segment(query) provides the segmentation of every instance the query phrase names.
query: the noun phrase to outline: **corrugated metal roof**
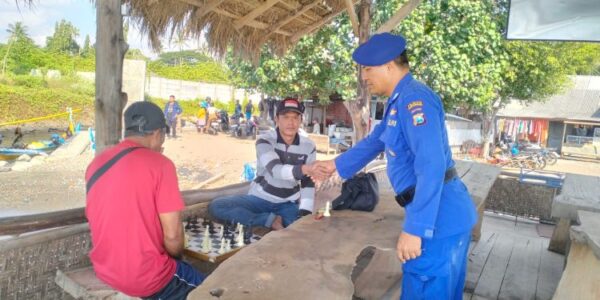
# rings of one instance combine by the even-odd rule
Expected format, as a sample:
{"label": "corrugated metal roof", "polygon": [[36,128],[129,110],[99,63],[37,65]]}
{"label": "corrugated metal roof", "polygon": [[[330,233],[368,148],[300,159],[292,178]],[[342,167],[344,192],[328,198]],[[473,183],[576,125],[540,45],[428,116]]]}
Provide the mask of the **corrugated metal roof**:
{"label": "corrugated metal roof", "polygon": [[573,87],[562,94],[556,95],[539,102],[525,103],[521,103],[521,101],[514,99],[502,109],[498,112],[498,116],[505,117],[532,118],[562,120],[570,120],[593,121],[600,122],[600,76],[573,76],[574,83]]}

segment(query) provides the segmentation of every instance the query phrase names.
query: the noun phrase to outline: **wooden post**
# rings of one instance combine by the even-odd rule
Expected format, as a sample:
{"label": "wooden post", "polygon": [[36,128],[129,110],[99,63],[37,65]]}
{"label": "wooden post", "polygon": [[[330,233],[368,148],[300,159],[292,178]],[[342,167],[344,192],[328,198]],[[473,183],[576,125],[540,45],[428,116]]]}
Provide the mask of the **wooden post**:
{"label": "wooden post", "polygon": [[123,19],[121,13],[121,0],[106,0],[98,1],[96,11],[97,15],[96,52],[96,71],[95,82],[96,90],[95,113],[96,141],[96,156],[106,148],[119,142],[121,138],[122,124],[122,113],[127,101],[127,96],[121,91],[124,56],[128,48],[123,36]]}

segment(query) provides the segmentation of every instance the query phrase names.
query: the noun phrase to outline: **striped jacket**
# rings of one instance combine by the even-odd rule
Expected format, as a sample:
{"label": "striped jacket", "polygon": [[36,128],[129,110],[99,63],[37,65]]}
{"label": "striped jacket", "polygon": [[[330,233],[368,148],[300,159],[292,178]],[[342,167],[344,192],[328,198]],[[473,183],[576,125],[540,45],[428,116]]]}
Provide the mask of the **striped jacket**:
{"label": "striped jacket", "polygon": [[252,182],[249,193],[250,194],[274,203],[281,203],[289,201],[299,201],[299,209],[304,209],[313,212],[315,191],[314,183],[309,177],[302,174],[301,167],[304,164],[310,164],[316,160],[316,150],[314,142],[306,137],[297,134],[292,144],[287,146],[277,130],[261,135],[256,142],[257,164],[257,178]]}

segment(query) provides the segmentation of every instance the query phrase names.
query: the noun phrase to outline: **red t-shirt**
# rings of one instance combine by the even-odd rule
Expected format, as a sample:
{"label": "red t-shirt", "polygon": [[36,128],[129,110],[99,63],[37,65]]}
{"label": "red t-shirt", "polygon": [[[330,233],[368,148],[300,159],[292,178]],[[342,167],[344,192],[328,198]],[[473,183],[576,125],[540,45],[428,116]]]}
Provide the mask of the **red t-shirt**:
{"label": "red t-shirt", "polygon": [[[86,202],[86,215],[89,221],[92,241],[92,248],[90,255],[97,277],[114,288],[128,295],[141,297],[151,295],[161,290],[172,278],[176,269],[176,261],[168,255],[163,245],[163,232],[159,217],[160,213],[179,211],[185,207],[180,193],[174,164],[167,158],[159,153],[146,148],[137,149],[123,157],[98,179],[88,194]],[[125,140],[117,145],[104,151],[91,162],[86,172],[86,182],[103,165],[125,148],[142,146],[129,140]]]}

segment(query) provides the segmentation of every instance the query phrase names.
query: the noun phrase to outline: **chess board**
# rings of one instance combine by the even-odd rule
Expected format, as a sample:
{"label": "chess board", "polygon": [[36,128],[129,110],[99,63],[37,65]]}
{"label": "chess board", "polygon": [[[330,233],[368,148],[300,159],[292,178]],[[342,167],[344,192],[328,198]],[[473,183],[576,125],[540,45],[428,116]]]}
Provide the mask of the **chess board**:
{"label": "chess board", "polygon": [[[219,263],[231,256],[245,246],[260,240],[260,236],[253,234],[245,233],[245,243],[241,246],[236,243],[239,237],[239,231],[238,226],[227,226],[214,222],[205,221],[201,218],[188,218],[183,223],[186,238],[184,253],[189,256],[194,257],[201,260],[215,263]],[[203,251],[203,245],[206,234],[206,225],[210,223],[208,236],[211,244],[209,251]],[[230,245],[230,250],[219,253],[223,237],[229,241]],[[224,237],[219,236],[222,230]],[[247,227],[242,230],[246,231]]]}

